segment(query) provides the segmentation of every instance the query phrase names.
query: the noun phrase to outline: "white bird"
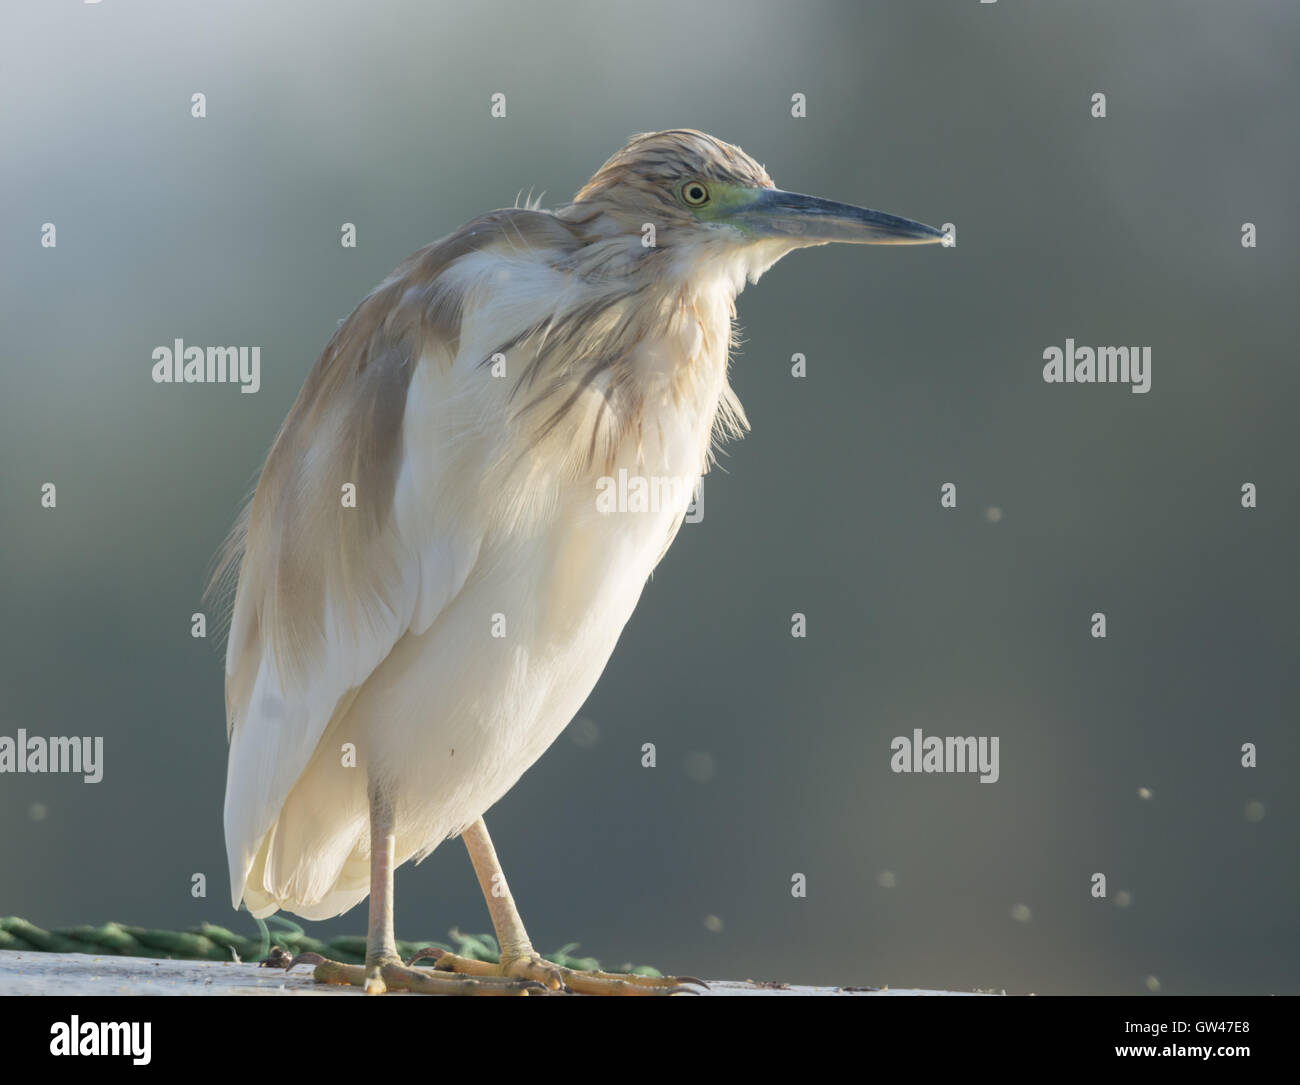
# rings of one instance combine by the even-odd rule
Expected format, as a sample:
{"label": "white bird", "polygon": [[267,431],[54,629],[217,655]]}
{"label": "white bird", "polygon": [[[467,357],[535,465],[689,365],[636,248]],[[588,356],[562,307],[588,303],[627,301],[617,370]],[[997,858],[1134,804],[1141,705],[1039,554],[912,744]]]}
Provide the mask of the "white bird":
{"label": "white bird", "polygon": [[[229,756],[224,818],[233,902],[261,917],[282,908],[312,920],[338,915],[371,895],[366,965],[349,967],[313,956],[318,980],[436,992],[515,993],[541,989],[674,994],[678,980],[574,972],[540,959],[525,933],[481,817],[564,730],[595,685],[648,578],[674,538],[716,441],[748,425],[726,376],[736,295],[793,248],[830,242],[925,243],[943,240],[940,232],[906,219],[777,190],[762,167],[738,148],[691,129],[637,136],[605,163],[570,203],[551,213],[530,207],[491,212],[414,254],[359,304],[324,349],[274,443],[252,499],[232,534],[216,579],[239,570],[225,667]],[[465,839],[501,945],[498,966],[442,954],[433,970],[401,964],[393,938],[392,871],[457,834]],[[662,496],[645,507],[610,508],[599,499],[622,470]]]}

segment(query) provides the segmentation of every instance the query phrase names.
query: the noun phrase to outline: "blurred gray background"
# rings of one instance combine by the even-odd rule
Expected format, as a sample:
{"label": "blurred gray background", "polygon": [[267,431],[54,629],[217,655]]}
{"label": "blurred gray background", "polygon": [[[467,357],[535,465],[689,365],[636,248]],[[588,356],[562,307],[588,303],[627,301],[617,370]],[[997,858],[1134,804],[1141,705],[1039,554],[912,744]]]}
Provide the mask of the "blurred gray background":
{"label": "blurred gray background", "polygon": [[[686,527],[656,574],[582,717],[487,817],[534,942],[706,976],[1054,992],[1224,992],[1300,992],[1296,849],[1297,405],[1298,7],[1293,3],[825,3],[74,3],[6,3],[0,35],[0,264],[1,734],[104,735],[105,778],[93,786],[65,776],[0,776],[0,910],[49,927],[108,920],[178,929],[206,919],[254,933],[230,908],[221,822],[225,754],[220,643],[189,636],[208,566],[306,374],[337,323],[408,252],[530,189],[561,203],[634,131],[695,126],[745,147],[783,186],[959,228],[956,249],[823,248],[790,256],[739,299],[745,340],[733,376],[754,428],[707,481],[704,522]],[[397,877],[398,935],[414,939],[489,926],[463,847],[453,841]],[[889,741],[914,729],[1001,737],[1001,780],[892,774]],[[1043,384],[1042,350],[1065,341],[1152,346],[1153,390]],[[262,388],[154,385],[150,351],[174,340],[262,347]],[[313,933],[364,931],[364,905]],[[1090,898],[1092,872],[1107,873],[1111,899]],[[1109,638],[1089,637],[1091,612],[1107,612]],[[958,484],[959,508],[938,508],[944,481]],[[791,612],[808,614],[808,639],[790,638]],[[357,249],[339,247],[340,223],[358,224]],[[641,743],[657,743],[659,768],[640,768]],[[1259,486],[1259,508],[1239,507],[1244,481]],[[1108,94],[1108,118],[1089,116],[1092,92]],[[507,94],[507,119],[489,117],[490,94]],[[57,224],[57,249],[39,247],[41,223]],[[1245,741],[1258,743],[1259,768],[1239,766]],[[58,484],[57,510],[38,505],[45,481]],[[190,897],[193,872],[208,874],[208,898]],[[792,353],[807,355],[808,379],[790,378]],[[792,873],[808,875],[808,898],[791,898]],[[192,93],[207,94],[207,119],[190,117]],[[1259,225],[1257,249],[1239,243],[1245,221]],[[808,117],[790,118],[794,92],[807,94]]]}

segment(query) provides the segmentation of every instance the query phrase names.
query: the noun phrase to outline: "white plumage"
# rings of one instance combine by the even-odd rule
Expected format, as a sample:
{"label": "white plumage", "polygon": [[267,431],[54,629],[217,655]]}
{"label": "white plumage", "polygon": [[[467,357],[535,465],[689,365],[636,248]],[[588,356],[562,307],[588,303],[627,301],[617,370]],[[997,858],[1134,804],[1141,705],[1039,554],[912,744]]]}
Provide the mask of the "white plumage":
{"label": "white plumage", "polygon": [[[638,137],[607,162],[571,203],[550,214],[530,207],[493,212],[415,254],[358,306],[325,348],[277,438],[249,507],[228,545],[223,570],[239,569],[226,666],[230,750],[224,815],[233,900],[260,916],[282,908],[312,919],[337,915],[372,893],[365,983],[425,988],[429,978],[397,965],[392,930],[392,869],[463,832],[499,936],[506,988],[531,980],[558,988],[561,973],[535,956],[503,881],[481,818],[566,727],[598,680],[650,574],[679,529],[695,482],[708,467],[713,439],[742,431],[745,417],[726,380],[735,296],[791,248],[829,241],[934,241],[941,235],[918,223],[775,190],[765,171],[742,151],[695,131],[679,130]],[[623,472],[672,498],[643,510],[610,511],[598,501],[603,482]],[[651,984],[566,973],[565,984],[587,990],[641,989]],[[345,967],[323,961],[316,975],[332,982],[363,982]]]}
{"label": "white plumage", "polygon": [[[625,469],[638,476],[697,479],[705,466],[719,400],[724,396],[736,260],[725,257],[711,275],[683,277],[688,309],[699,315],[635,349],[630,366],[645,377],[645,415],[639,438],[629,435],[611,461],[582,465],[570,434],[586,432],[605,403],[600,387],[590,386],[554,439],[530,449],[526,422],[508,427],[510,383],[479,363],[502,342],[550,318],[565,301],[563,275],[506,253],[481,252],[453,267],[454,287],[468,298],[459,350],[449,368],[427,354],[416,364],[403,415],[403,439],[390,529],[375,542],[385,604],[372,609],[364,626],[338,620],[341,610],[327,605],[323,651],[296,681],[279,670],[269,637],[252,648],[259,669],[246,702],[234,704],[225,817],[234,903],[244,897],[255,916],[285,908],[312,920],[336,915],[362,900],[369,888],[366,779],[377,774],[395,795],[397,861],[422,856],[475,820],[509,789],[567,725],[593,688],[654,566],[679,528],[686,505],[641,513],[598,513],[598,481]],[[258,631],[250,617],[260,600],[240,587],[226,666],[233,677]],[[697,369],[688,400],[672,395],[686,358]],[[356,749],[356,767],[344,767],[346,742]],[[504,618],[505,637],[493,637],[494,614]]]}

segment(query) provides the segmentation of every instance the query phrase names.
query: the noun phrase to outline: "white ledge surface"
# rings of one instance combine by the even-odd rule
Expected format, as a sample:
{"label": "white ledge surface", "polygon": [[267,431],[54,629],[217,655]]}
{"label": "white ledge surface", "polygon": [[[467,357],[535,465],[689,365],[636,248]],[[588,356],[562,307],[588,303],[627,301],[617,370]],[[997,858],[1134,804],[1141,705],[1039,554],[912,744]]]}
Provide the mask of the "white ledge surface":
{"label": "white ledge surface", "polygon": [[[360,989],[314,983],[310,967],[302,966],[290,973],[246,963],[167,960],[80,954],[0,951],[0,995],[173,995],[177,996],[254,995],[300,995],[320,997],[348,997],[361,994]],[[832,995],[873,997],[965,994],[961,992],[892,988],[876,989],[798,986],[746,981],[709,981],[710,989],[701,994],[712,996],[773,996]]]}

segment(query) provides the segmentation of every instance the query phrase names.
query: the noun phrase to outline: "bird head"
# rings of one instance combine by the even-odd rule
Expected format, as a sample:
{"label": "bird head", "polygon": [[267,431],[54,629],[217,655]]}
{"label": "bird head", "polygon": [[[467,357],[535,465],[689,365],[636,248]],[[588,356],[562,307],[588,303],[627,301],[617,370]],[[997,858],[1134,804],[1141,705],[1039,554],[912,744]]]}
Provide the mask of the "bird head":
{"label": "bird head", "polygon": [[606,162],[561,213],[565,218],[603,224],[605,231],[638,234],[648,223],[655,226],[655,247],[725,254],[754,249],[762,269],[792,249],[836,242],[863,244],[925,244],[943,241],[944,233],[922,223],[874,210],[777,189],[763,167],[741,149],[696,130],[678,129],[635,136]]}

